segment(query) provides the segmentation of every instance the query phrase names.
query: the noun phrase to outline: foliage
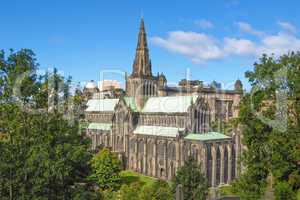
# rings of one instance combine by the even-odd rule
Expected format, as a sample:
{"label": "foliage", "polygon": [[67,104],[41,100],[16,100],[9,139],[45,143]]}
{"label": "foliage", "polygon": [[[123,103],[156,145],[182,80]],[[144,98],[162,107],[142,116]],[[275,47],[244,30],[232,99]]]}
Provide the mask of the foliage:
{"label": "foliage", "polygon": [[240,108],[239,121],[243,131],[243,144],[247,147],[242,160],[246,169],[242,176],[234,185],[234,190],[240,195],[242,199],[257,199],[261,198],[265,191],[267,186],[267,177],[271,176],[273,180],[272,184],[275,189],[275,195],[277,199],[294,199],[296,192],[299,188],[300,136],[299,138],[300,128],[300,53],[291,53],[278,58],[270,57],[263,55],[259,62],[254,64],[254,70],[245,74],[252,86],[251,93],[245,95],[241,102]]}
{"label": "foliage", "polygon": [[111,189],[106,190],[102,191],[105,200],[170,200],[174,199],[173,194],[169,185],[166,181],[156,179],[139,174],[135,172],[129,171],[121,171],[122,184],[119,190],[115,191]]}
{"label": "foliage", "polygon": [[238,120],[235,118],[233,118],[228,121],[227,122],[219,119],[215,120],[217,121],[212,122],[212,130],[218,132],[226,134],[224,135],[232,136],[230,135],[234,132],[232,131],[238,127]]}
{"label": "foliage", "polygon": [[296,200],[296,195],[293,190],[291,186],[291,185],[286,182],[281,181],[283,182],[278,182],[275,187],[275,192],[276,200],[281,200],[285,199],[292,200]]}
{"label": "foliage", "polygon": [[122,164],[115,153],[111,152],[109,149],[105,148],[98,153],[94,155],[91,161],[92,171],[93,169],[92,175],[91,173],[90,179],[96,182],[100,188],[100,189],[105,190],[109,189],[116,190],[120,187],[121,182],[121,178],[120,173],[122,169]]}
{"label": "foliage", "polygon": [[[19,98],[23,102],[28,102],[33,94],[37,94],[37,83],[36,85],[37,76],[35,72],[38,67],[38,63],[36,63],[35,55],[32,50],[27,49],[23,49],[15,53],[13,50],[10,50],[10,55],[6,58],[4,50],[0,50],[0,98],[3,99],[3,98],[7,99],[12,100],[14,95]],[[14,88],[18,88],[18,90],[14,90]]]}
{"label": "foliage", "polygon": [[169,185],[166,181],[160,180],[156,180],[152,185],[144,187],[140,194],[140,199],[145,200],[173,200],[174,198],[174,196],[171,189]]}
{"label": "foliage", "polygon": [[236,194],[232,191],[232,186],[230,185],[226,185],[224,186],[219,187],[219,193],[221,196],[234,195]]}
{"label": "foliage", "polygon": [[201,171],[201,169],[194,158],[193,157],[189,157],[187,161],[186,160],[184,166],[179,169],[176,174],[172,182],[172,189],[175,194],[175,192],[177,187],[180,183],[182,185],[184,198],[186,200],[205,200],[208,194],[208,184],[206,178]]}
{"label": "foliage", "polygon": [[[0,140],[0,195],[2,199],[71,199],[74,193],[75,183],[81,183],[85,184],[85,178],[89,172],[89,168],[87,164],[91,157],[87,150],[90,142],[78,134],[78,121],[75,119],[72,123],[64,117],[65,112],[60,112],[56,109],[49,112],[48,101],[49,94],[48,87],[48,78],[53,78],[56,86],[59,82],[65,86],[69,84],[63,78],[54,73],[50,76],[38,76],[36,72],[38,65],[36,61],[34,53],[30,50],[23,49],[17,52],[11,51],[9,57],[5,57],[4,51],[0,51],[0,133],[5,135],[5,139]],[[61,91],[57,87],[53,87],[52,93],[54,97],[58,97],[61,92],[65,98],[60,103],[65,104],[68,91],[66,89]],[[58,108],[58,101],[54,101],[53,107]]]}
{"label": "foliage", "polygon": [[123,184],[117,194],[118,199],[121,200],[140,200],[139,193],[140,195],[141,185],[137,182],[129,185]]}
{"label": "foliage", "polygon": [[85,185],[79,185],[74,188],[74,192],[72,192],[72,196],[71,199],[74,200],[103,200],[103,194],[97,191],[96,192],[92,190]]}
{"label": "foliage", "polygon": [[137,183],[144,187],[151,186],[156,180],[157,179],[148,176],[142,175],[144,174],[139,174],[139,173],[127,170],[126,171],[122,171],[120,174],[122,179],[122,184],[126,184],[129,185],[133,183]]}

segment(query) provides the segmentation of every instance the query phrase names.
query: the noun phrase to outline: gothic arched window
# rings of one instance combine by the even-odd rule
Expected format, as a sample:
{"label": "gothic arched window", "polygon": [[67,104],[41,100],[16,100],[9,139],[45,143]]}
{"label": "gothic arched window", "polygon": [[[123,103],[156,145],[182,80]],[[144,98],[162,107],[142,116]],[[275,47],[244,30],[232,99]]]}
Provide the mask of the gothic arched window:
{"label": "gothic arched window", "polygon": [[176,148],[174,143],[172,142],[170,143],[169,144],[167,149],[168,153],[167,154],[169,159],[176,160]]}
{"label": "gothic arched window", "polygon": [[159,142],[157,146],[157,155],[160,157],[164,157],[164,143],[163,142]]}

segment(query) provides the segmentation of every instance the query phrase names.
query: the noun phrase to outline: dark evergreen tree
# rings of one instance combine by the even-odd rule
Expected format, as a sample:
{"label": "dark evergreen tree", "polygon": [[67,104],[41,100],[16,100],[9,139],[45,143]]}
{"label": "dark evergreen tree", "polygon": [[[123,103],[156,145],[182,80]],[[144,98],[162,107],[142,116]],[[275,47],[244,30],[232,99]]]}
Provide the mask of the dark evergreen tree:
{"label": "dark evergreen tree", "polygon": [[[66,120],[63,113],[57,111],[49,112],[48,100],[49,98],[49,90],[53,89],[56,100],[54,106],[58,106],[59,102],[59,91],[58,80],[54,88],[50,88],[48,82],[51,75],[48,74],[44,77],[38,77],[35,71],[38,65],[32,51],[28,50],[22,50],[18,52],[12,52],[6,58],[3,50],[0,54],[0,89],[1,93],[0,102],[0,132],[2,136],[0,140],[0,193],[1,199],[67,199],[71,199],[74,193],[78,193],[75,189],[77,184],[86,184],[86,178],[89,172],[88,162],[91,156],[87,150],[89,145],[89,141],[78,134],[78,121],[72,121]],[[66,84],[63,77],[59,76],[60,83]],[[65,99],[61,99],[63,104]]]}
{"label": "dark evergreen tree", "polygon": [[197,163],[195,159],[193,157],[189,157],[187,161],[185,163],[183,167],[179,168],[179,169],[176,174],[176,175],[172,181],[172,187],[174,194],[178,185],[182,185],[184,199],[187,200],[205,200],[208,194],[208,184],[206,178],[202,172],[200,167]]}

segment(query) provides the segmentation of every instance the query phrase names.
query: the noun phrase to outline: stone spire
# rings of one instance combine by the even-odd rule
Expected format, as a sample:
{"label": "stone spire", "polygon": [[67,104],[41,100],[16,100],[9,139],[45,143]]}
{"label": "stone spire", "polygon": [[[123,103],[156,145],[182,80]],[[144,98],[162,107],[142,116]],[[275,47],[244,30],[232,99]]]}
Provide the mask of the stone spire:
{"label": "stone spire", "polygon": [[149,56],[149,51],[147,45],[147,41],[145,29],[144,20],[142,17],[140,24],[140,26],[138,38],[138,42],[136,50],[135,59],[134,59],[132,76],[139,77],[147,77],[152,76],[151,67],[151,62]]}

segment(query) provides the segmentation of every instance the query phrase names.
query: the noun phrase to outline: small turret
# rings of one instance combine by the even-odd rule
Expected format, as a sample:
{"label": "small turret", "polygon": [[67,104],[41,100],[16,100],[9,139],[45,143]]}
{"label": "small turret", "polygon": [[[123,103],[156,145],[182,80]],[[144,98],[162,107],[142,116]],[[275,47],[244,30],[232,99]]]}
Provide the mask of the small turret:
{"label": "small turret", "polygon": [[243,86],[242,82],[238,79],[235,83],[234,85],[234,89],[237,91],[241,91],[239,92],[243,91]]}
{"label": "small turret", "polygon": [[165,75],[162,73],[159,75],[158,73],[158,85],[160,88],[165,86],[167,82]]}

